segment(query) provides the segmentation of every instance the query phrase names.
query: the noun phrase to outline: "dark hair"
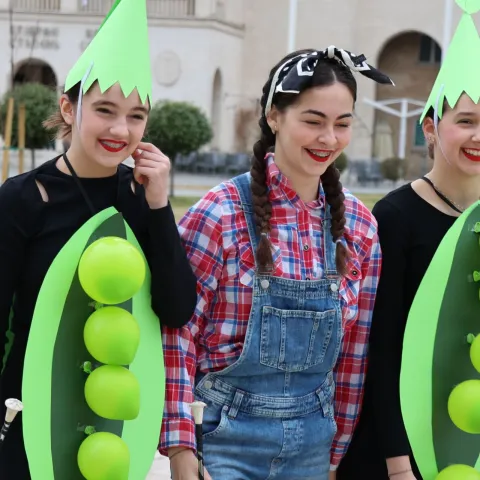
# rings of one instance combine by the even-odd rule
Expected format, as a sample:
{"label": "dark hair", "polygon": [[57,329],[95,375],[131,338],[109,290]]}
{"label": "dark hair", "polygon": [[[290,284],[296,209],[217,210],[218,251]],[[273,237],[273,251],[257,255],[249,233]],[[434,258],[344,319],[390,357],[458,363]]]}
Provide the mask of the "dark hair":
{"label": "dark hair", "polygon": [[[263,89],[263,94],[261,99],[262,115],[259,121],[261,132],[261,138],[254,144],[251,165],[251,187],[253,199],[255,219],[258,231],[261,235],[256,254],[257,261],[261,272],[266,272],[270,270],[273,263],[271,245],[268,235],[271,229],[270,221],[272,208],[269,200],[266,179],[266,172],[267,162],[265,158],[266,154],[273,151],[275,143],[275,137],[269,126],[264,112],[273,77],[278,68],[287,60],[302,53],[308,53],[314,50],[304,50],[290,53],[276,65],[270,72],[269,78]],[[332,220],[331,231],[334,241],[341,239],[345,230],[345,212],[343,188],[340,179],[340,172],[333,163],[327,169],[321,177],[322,184],[331,213]],[[309,87],[326,86],[339,82],[345,85],[350,91],[355,103],[357,94],[357,86],[355,78],[349,68],[334,59],[323,58],[318,61],[313,74],[311,83]],[[281,112],[297,102],[300,96],[296,94],[280,93],[273,96],[272,106]],[[336,242],[336,262],[337,270],[342,274],[346,273],[347,250],[341,242]]]}
{"label": "dark hair", "polygon": [[[435,113],[434,106],[430,107],[425,115],[425,118],[429,118],[433,120],[434,122]],[[429,158],[433,160],[434,158],[434,146],[432,143],[428,143],[428,154]],[[449,105],[446,99],[444,99],[443,104],[443,111],[444,111],[449,108]],[[440,120],[442,119],[438,118],[438,122],[442,121]]]}
{"label": "dark hair", "polygon": [[[64,119],[61,112],[60,107],[59,106],[56,111],[51,115],[43,122],[43,126],[48,130],[56,130],[57,132],[56,137],[61,140],[66,138],[70,136],[72,129],[71,125],[67,124]],[[80,81],[65,93],[67,96],[69,101],[74,105],[76,105],[78,101],[80,90]]]}

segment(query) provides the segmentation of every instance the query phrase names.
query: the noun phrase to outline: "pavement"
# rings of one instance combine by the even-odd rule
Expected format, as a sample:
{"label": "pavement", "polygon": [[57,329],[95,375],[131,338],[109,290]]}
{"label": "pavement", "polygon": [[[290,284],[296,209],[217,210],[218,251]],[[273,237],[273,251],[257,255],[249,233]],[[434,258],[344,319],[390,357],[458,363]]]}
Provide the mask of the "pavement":
{"label": "pavement", "polygon": [[168,458],[161,456],[157,453],[154,460],[152,467],[148,475],[145,480],[170,480],[171,478],[170,471],[169,462]]}

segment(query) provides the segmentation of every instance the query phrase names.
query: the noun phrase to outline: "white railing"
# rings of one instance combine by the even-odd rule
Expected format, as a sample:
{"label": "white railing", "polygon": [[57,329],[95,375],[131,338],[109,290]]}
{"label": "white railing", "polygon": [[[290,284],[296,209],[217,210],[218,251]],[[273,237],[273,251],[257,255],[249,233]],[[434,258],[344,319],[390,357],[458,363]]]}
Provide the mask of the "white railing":
{"label": "white railing", "polygon": [[[195,16],[195,0],[147,0],[148,13],[150,17],[165,17],[169,18],[174,17],[179,18]],[[112,6],[114,0],[78,0],[78,12],[87,14],[91,13],[106,14]]]}
{"label": "white railing", "polygon": [[148,0],[147,3],[148,13],[153,17],[165,17],[169,18],[174,17],[191,17],[195,15],[195,0]]}
{"label": "white railing", "polygon": [[12,0],[11,4],[14,11],[31,12],[59,12],[61,9],[61,0]]}

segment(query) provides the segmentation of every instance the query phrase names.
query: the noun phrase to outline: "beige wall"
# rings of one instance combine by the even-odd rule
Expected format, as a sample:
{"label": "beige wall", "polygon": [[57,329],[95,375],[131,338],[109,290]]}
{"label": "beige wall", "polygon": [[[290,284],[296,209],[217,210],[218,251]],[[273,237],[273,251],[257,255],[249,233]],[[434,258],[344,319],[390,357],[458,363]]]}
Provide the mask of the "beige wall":
{"label": "beige wall", "polygon": [[[289,0],[195,0],[197,18],[149,18],[155,100],[166,98],[193,102],[202,108],[217,126],[216,147],[225,151],[250,148],[258,133],[258,101],[270,70],[287,52]],[[354,136],[347,153],[354,159],[371,158],[375,117],[381,118],[363,99],[410,97],[425,101],[435,75],[435,67],[418,66],[416,39],[423,32],[441,43],[443,26],[443,1],[437,0],[298,0],[296,48],[324,48],[332,44],[366,55],[370,62],[391,74],[398,86],[377,88],[375,83],[357,75],[359,89]],[[58,29],[58,48],[18,48],[15,53],[16,62],[27,59],[30,55],[51,65],[61,85],[85,42],[87,30],[95,31],[103,18],[99,15],[76,13],[77,0],[62,0],[60,13],[20,13],[15,15],[15,22],[25,27],[37,25]],[[0,53],[0,95],[7,89],[9,77],[9,48],[1,48]],[[8,0],[0,0],[0,45],[8,46]],[[460,10],[455,4],[452,34],[460,17]],[[407,140],[407,154],[414,156],[418,152],[411,152],[412,137]],[[401,33],[417,32],[416,36],[408,35],[389,42]],[[219,80],[216,94],[213,83],[217,71]],[[398,121],[388,118],[396,132]],[[413,129],[413,119],[408,128],[411,137]],[[397,148],[397,134],[394,132],[394,147]],[[389,54],[381,56],[386,45]]]}
{"label": "beige wall", "polygon": [[[399,34],[412,31],[425,33],[441,44],[443,31],[443,3],[439,0],[298,0],[298,18],[296,41],[296,48],[324,48],[332,44],[352,51],[357,54],[364,53],[373,65],[378,66],[381,53],[390,40]],[[287,52],[288,0],[245,0],[245,37],[243,53],[243,85],[246,98],[252,99],[260,97],[262,87],[268,77],[269,70]],[[385,68],[391,72],[397,86],[381,89],[381,98],[396,98],[407,94],[424,101],[434,81],[433,69],[423,68],[420,73],[414,59],[418,57],[413,44],[408,49],[399,48],[385,64]],[[353,158],[371,158],[376,113],[374,108],[364,103],[363,98],[376,99],[377,87],[375,83],[357,75],[359,92],[356,108],[357,121],[353,140],[347,152]],[[452,35],[460,17],[460,9],[455,5],[452,26]],[[393,147],[397,148],[398,140],[395,135]],[[409,64],[408,58],[409,54],[412,58]]]}

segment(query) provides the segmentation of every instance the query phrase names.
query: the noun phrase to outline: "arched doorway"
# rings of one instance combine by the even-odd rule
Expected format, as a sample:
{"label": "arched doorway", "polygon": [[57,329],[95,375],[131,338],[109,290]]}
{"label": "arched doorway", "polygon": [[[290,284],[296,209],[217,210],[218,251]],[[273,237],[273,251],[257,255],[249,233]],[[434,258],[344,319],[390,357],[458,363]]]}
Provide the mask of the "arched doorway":
{"label": "arched doorway", "polygon": [[221,140],[221,131],[222,87],[222,77],[221,73],[218,68],[215,73],[213,82],[212,101],[212,108],[211,115],[213,134],[212,145],[212,149],[220,150]]}
{"label": "arched doorway", "polygon": [[16,68],[13,81],[14,85],[26,83],[40,83],[53,88],[57,88],[57,78],[51,66],[47,63],[40,59],[30,58],[19,63]]}
{"label": "arched doorway", "polygon": [[[426,102],[439,71],[442,52],[438,43],[428,35],[415,31],[401,32],[387,41],[380,52],[377,62],[378,68],[390,76],[396,85],[393,89],[389,86],[377,85],[376,90],[376,101],[382,101],[392,99],[409,99],[415,101]],[[412,178],[417,176],[428,168],[428,163],[426,159],[426,144],[421,127],[418,122],[420,115],[416,115],[407,119],[405,144],[406,174],[407,178]],[[377,109],[375,115],[375,123],[373,143],[373,153],[378,155],[378,145],[385,144],[385,138],[381,142],[377,137],[390,130],[394,156],[397,156],[400,137],[400,118]],[[418,110],[419,106],[409,102],[408,111]],[[396,110],[400,110],[401,104],[389,105]]]}

